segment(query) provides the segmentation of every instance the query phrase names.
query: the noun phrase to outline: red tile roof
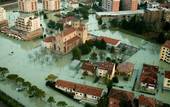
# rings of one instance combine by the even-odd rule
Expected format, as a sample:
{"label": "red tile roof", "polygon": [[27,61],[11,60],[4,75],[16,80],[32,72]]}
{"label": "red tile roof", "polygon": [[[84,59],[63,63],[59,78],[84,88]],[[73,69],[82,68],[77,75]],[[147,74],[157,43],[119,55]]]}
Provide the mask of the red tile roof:
{"label": "red tile roof", "polygon": [[139,105],[144,105],[146,107],[156,107],[156,100],[153,99],[142,95],[140,96],[139,97]]}
{"label": "red tile roof", "polygon": [[109,107],[120,107],[119,104],[120,101],[123,100],[127,101],[128,103],[129,101],[132,102],[133,101],[134,95],[132,92],[124,91],[123,90],[111,89],[111,91],[109,93]]}
{"label": "red tile roof", "polygon": [[63,87],[72,89],[76,91],[77,92],[83,93],[86,94],[100,97],[102,94],[103,89],[95,87],[84,85],[80,84],[67,81],[63,80],[57,80],[55,84],[55,85]]}
{"label": "red tile roof", "polygon": [[84,62],[81,67],[81,69],[92,72],[93,73],[95,73],[96,69],[96,67],[93,63],[89,62]]}
{"label": "red tile roof", "polygon": [[165,47],[170,49],[170,40],[168,40],[162,45]]}
{"label": "red tile roof", "polygon": [[44,42],[51,42],[55,41],[55,37],[53,36],[48,36],[50,37],[46,37],[44,40]]}
{"label": "red tile roof", "polygon": [[101,40],[103,40],[107,43],[111,44],[115,46],[115,45],[119,45],[117,44],[121,41],[120,40],[114,39],[107,37],[101,36],[96,39]]}
{"label": "red tile roof", "polygon": [[160,4],[160,7],[163,7],[168,9],[169,7],[170,9],[170,3],[164,3]]}
{"label": "red tile roof", "polygon": [[67,29],[62,32],[62,36],[67,36],[67,35],[72,33],[76,31],[73,27],[71,27]]}
{"label": "red tile roof", "polygon": [[77,84],[76,87],[75,91],[82,93],[89,94],[87,95],[99,96],[99,98],[102,94],[102,89],[98,88],[85,85]]}
{"label": "red tile roof", "polygon": [[65,44],[69,45],[70,44],[75,43],[75,42],[80,40],[80,37],[76,36],[66,41]]}
{"label": "red tile roof", "polygon": [[98,69],[107,70],[109,75],[113,74],[112,73],[112,69],[113,71],[114,64],[110,62],[99,62],[98,65]]}
{"label": "red tile roof", "polygon": [[170,79],[170,71],[165,71],[165,78],[166,78]]}
{"label": "red tile roof", "polygon": [[156,66],[144,64],[143,67],[143,68],[140,78],[140,82],[147,83],[148,84],[152,84],[156,85],[157,81],[157,78],[158,66]]}
{"label": "red tile roof", "polygon": [[62,87],[68,88],[71,89],[75,89],[76,85],[75,83],[63,80],[57,80],[55,84],[56,85]]}

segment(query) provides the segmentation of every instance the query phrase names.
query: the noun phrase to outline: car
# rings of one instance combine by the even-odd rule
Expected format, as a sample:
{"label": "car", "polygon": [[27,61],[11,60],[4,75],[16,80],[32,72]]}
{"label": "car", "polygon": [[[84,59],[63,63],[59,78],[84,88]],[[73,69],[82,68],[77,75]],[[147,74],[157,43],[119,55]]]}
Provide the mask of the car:
{"label": "car", "polygon": [[19,87],[15,89],[17,90],[16,91],[20,92],[24,90],[24,88]]}

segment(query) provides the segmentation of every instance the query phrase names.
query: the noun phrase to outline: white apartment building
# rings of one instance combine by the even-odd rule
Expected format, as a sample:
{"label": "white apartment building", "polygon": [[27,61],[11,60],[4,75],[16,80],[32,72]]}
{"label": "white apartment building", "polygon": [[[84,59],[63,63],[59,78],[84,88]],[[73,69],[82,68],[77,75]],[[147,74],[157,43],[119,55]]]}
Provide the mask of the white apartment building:
{"label": "white apartment building", "polygon": [[166,62],[169,63],[170,63],[170,40],[167,40],[163,45],[161,48],[160,54],[160,58],[161,60]]}
{"label": "white apartment building", "polygon": [[43,4],[44,10],[53,11],[59,10],[60,8],[60,0],[43,0]]}
{"label": "white apartment building", "polygon": [[24,17],[20,16],[22,17],[19,17],[16,19],[15,26],[16,29],[21,30],[27,32],[32,32],[41,28],[40,23],[40,18],[38,17],[32,16]]}
{"label": "white apartment building", "polygon": [[18,0],[18,3],[19,11],[24,12],[30,13],[31,12],[36,12],[38,8],[37,9],[38,1],[36,0]]}
{"label": "white apartment building", "polygon": [[6,20],[6,10],[4,8],[0,7],[0,22]]}

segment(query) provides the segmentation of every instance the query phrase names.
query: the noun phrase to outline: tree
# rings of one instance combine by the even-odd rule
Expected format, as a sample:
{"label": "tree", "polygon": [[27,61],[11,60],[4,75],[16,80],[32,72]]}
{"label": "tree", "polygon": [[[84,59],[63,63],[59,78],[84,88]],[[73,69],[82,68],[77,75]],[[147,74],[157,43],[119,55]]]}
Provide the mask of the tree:
{"label": "tree", "polygon": [[112,46],[110,52],[110,53],[114,53],[115,52],[115,48],[116,47]]}
{"label": "tree", "polygon": [[50,105],[51,107],[53,103],[56,103],[55,99],[53,98],[55,97],[50,96],[47,101],[47,102],[51,104]]}
{"label": "tree", "polygon": [[79,48],[78,49],[77,47],[73,49],[72,52],[73,59],[77,59],[80,60],[81,56],[81,52]]}
{"label": "tree", "polygon": [[47,25],[49,28],[54,29],[56,27],[56,23],[54,21],[50,20],[49,21]]}
{"label": "tree", "polygon": [[93,52],[92,53],[90,56],[91,59],[93,60],[97,60],[97,53]]}
{"label": "tree", "polygon": [[98,24],[101,25],[102,25],[103,21],[102,22],[102,18],[99,18],[98,20]]}
{"label": "tree", "polygon": [[0,75],[1,77],[5,77],[5,74],[9,73],[9,70],[8,69],[4,67],[0,67]]}
{"label": "tree", "polygon": [[108,58],[107,56],[106,61],[111,62],[111,58],[109,56]]}
{"label": "tree", "polygon": [[87,45],[87,43],[83,44],[79,47],[80,50],[82,55],[85,55],[90,53],[91,52],[91,48]]}
{"label": "tree", "polygon": [[27,92],[28,94],[32,96],[32,95],[35,96],[35,94],[38,88],[35,86],[31,86]]}
{"label": "tree", "polygon": [[48,19],[48,17],[46,13],[43,14],[44,19]]}
{"label": "tree", "polygon": [[20,77],[19,76],[16,80],[16,82],[19,86],[22,85],[23,85],[24,81],[24,79]]}
{"label": "tree", "polygon": [[16,81],[15,80],[17,79],[18,75],[16,74],[9,74],[6,78],[10,80]]}
{"label": "tree", "polygon": [[28,90],[31,86],[31,83],[27,81],[25,82],[23,82],[23,86]]}
{"label": "tree", "polygon": [[57,104],[58,107],[66,107],[67,105],[68,104],[64,101],[59,101]]}
{"label": "tree", "polygon": [[45,80],[50,81],[55,81],[58,77],[57,76],[53,74],[49,74]]}
{"label": "tree", "polygon": [[157,42],[162,44],[163,43],[166,41],[166,38],[164,33],[162,32],[158,35],[157,40]]}
{"label": "tree", "polygon": [[115,77],[114,76],[112,80],[114,83],[118,83],[119,81],[117,76],[116,76]]}
{"label": "tree", "polygon": [[42,90],[37,88],[35,91],[35,96],[39,98],[40,98],[41,101],[43,97],[44,99],[45,97],[45,92]]}

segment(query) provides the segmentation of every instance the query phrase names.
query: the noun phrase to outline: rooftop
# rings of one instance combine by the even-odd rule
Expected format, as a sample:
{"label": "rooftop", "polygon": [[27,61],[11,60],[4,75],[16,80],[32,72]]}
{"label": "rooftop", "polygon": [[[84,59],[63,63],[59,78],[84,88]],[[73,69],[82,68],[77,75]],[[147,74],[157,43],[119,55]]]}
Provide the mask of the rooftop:
{"label": "rooftop", "polygon": [[170,40],[168,40],[162,45],[165,47],[170,49]]}
{"label": "rooftop", "polygon": [[109,75],[112,74],[113,69],[114,65],[113,63],[109,62],[99,62],[98,65],[98,69],[107,70],[107,71]]}
{"label": "rooftop", "polygon": [[44,42],[52,42],[56,39],[55,38],[54,36],[48,36],[50,37],[46,37],[44,40]]}
{"label": "rooftop", "polygon": [[117,66],[118,73],[119,72],[128,74],[126,73],[128,73],[132,72],[134,69],[134,64],[129,62],[124,62],[126,63],[122,63]]}
{"label": "rooftop", "polygon": [[121,41],[120,40],[114,39],[107,37],[101,36],[96,39],[101,40],[103,40],[107,43],[111,44],[115,46],[115,45],[119,45],[117,44]]}
{"label": "rooftop", "polygon": [[156,107],[156,100],[153,99],[142,95],[140,96],[139,97],[139,105],[145,105],[145,107]]}
{"label": "rooftop", "polygon": [[89,71],[93,73],[95,73],[96,67],[93,63],[89,62],[84,62],[82,65],[81,69]]}
{"label": "rooftop", "polygon": [[170,71],[165,71],[165,78],[166,78],[170,79]]}
{"label": "rooftop", "polygon": [[80,84],[67,81],[63,80],[57,80],[55,84],[56,85],[58,86],[67,88],[72,89],[78,92],[83,93],[90,95],[99,96],[99,98],[102,94],[103,89],[95,87],[84,85]]}

